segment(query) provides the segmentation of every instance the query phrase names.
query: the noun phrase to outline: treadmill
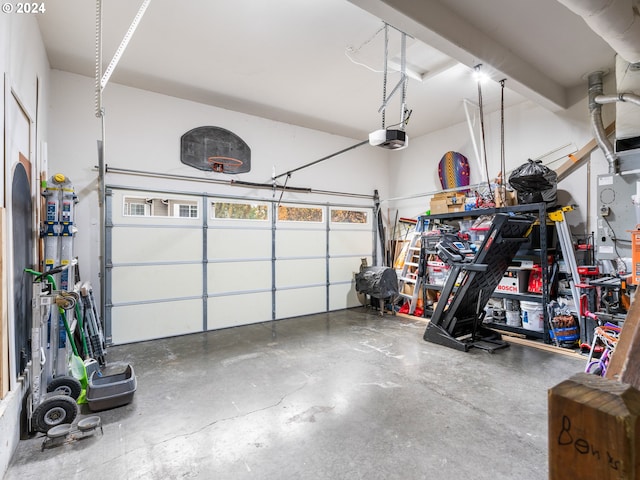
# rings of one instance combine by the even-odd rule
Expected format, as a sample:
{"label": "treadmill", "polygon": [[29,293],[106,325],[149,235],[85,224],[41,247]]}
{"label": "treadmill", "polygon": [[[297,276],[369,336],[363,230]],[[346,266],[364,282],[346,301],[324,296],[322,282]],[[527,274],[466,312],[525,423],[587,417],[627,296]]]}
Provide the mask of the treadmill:
{"label": "treadmill", "polygon": [[484,240],[475,254],[471,254],[466,243],[455,241],[441,241],[436,246],[438,256],[451,267],[449,275],[441,291],[440,298],[428,324],[423,337],[425,341],[438,344],[466,352],[473,347],[480,348],[493,353],[495,350],[509,346],[498,332],[482,326],[486,305],[520,247],[527,240],[536,216],[496,213]]}

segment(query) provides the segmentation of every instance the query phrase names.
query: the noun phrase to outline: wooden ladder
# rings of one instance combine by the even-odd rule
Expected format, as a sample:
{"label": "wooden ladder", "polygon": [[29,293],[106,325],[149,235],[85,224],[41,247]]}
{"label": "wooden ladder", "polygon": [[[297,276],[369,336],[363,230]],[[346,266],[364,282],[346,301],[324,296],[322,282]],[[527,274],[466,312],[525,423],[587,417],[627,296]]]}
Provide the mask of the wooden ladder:
{"label": "wooden ladder", "polygon": [[[420,253],[420,243],[422,235],[422,231],[414,231],[407,249],[401,273],[398,278],[398,296],[409,300],[409,314],[414,314],[422,285],[422,278],[418,276],[419,261]],[[412,295],[404,293],[404,288],[406,284],[413,285],[413,291]]]}

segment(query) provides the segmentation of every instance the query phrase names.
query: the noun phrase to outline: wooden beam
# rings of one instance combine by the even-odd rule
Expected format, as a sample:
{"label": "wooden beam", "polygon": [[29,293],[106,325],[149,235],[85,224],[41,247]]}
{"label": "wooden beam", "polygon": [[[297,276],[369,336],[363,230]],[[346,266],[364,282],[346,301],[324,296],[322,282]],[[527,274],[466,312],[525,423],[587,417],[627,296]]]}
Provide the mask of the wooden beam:
{"label": "wooden beam", "polygon": [[549,439],[549,480],[584,479],[614,480],[640,480],[640,427],[640,391],[629,385],[590,374],[580,373],[557,385],[549,391]]}
{"label": "wooden beam", "polygon": [[[555,171],[557,175],[557,180],[560,181],[565,178],[577,168],[582,165],[590,153],[598,146],[596,140],[592,139],[574,154],[569,154],[569,159],[561,165]],[[615,132],[615,122],[613,122],[606,127],[605,132],[606,136],[609,136]]]}
{"label": "wooden beam", "polygon": [[606,378],[629,384],[640,390],[640,298],[632,302],[627,313],[617,344],[611,358],[606,374]]}
{"label": "wooden beam", "polygon": [[545,343],[540,340],[535,340],[524,338],[511,332],[501,331],[498,329],[494,328],[502,334],[504,340],[510,343],[521,345],[552,353],[574,358],[577,360],[585,361],[585,357],[573,349],[568,349]]}

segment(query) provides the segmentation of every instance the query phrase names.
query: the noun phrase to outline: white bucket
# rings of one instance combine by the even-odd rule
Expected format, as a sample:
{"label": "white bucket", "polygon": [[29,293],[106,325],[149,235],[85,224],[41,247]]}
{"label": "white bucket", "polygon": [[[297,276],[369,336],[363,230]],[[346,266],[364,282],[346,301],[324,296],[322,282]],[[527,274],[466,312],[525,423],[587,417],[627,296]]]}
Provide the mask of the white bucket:
{"label": "white bucket", "polygon": [[506,313],[506,323],[508,326],[512,326],[517,327],[521,326],[520,312],[519,311],[507,310]]}
{"label": "white bucket", "polygon": [[521,301],[520,305],[522,312],[522,326],[526,329],[540,332],[544,331],[544,315],[543,304],[535,302]]}

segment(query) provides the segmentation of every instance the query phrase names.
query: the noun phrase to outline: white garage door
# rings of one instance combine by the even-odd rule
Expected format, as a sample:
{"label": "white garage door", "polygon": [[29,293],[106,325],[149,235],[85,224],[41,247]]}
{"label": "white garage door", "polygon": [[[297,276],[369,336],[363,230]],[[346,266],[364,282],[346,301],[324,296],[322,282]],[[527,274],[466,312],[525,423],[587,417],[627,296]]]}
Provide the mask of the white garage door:
{"label": "white garage door", "polygon": [[269,200],[255,200],[118,189],[113,187],[109,189],[105,238],[106,254],[105,327],[109,343],[119,344],[217,329],[353,307],[359,305],[354,286],[354,273],[358,271],[362,257],[372,264],[374,241],[373,212],[371,207],[334,204],[277,204]]}

